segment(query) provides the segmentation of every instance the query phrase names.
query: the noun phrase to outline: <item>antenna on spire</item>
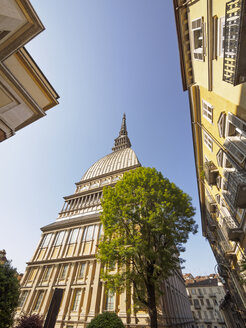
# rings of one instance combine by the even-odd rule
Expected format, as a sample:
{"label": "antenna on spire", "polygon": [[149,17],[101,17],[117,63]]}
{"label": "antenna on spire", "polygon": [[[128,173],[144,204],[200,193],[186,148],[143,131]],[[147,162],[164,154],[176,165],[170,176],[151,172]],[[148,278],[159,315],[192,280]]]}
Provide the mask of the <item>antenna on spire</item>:
{"label": "antenna on spire", "polygon": [[126,117],[125,112],[123,115],[121,127],[119,134],[119,135],[115,140],[114,146],[112,149],[113,151],[117,151],[123,149],[132,147],[129,139],[128,136],[126,124]]}

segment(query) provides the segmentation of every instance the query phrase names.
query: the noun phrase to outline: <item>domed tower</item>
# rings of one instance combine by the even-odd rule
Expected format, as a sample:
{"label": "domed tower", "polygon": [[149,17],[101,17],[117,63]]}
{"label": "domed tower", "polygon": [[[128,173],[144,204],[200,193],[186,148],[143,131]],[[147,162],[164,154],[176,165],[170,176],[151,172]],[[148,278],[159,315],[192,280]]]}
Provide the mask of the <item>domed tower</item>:
{"label": "domed tower", "polygon": [[[148,314],[142,311],[135,313],[129,309],[133,310],[132,297],[128,296],[126,292],[119,294],[106,293],[104,285],[100,279],[100,273],[101,265],[96,259],[97,246],[102,229],[100,221],[100,213],[101,207],[100,202],[103,187],[109,185],[113,186],[125,172],[137,168],[141,165],[135,153],[131,148],[126,126],[126,118],[124,114],[119,135],[115,140],[113,152],[94,163],[85,173],[80,181],[76,185],[75,193],[65,197],[64,205],[55,222],[41,228],[42,234],[41,239],[21,281],[21,293],[17,315],[22,312],[29,313],[36,313],[46,316],[48,312],[55,289],[59,289],[62,298],[56,320],[55,328],[85,328],[94,316],[105,311],[115,311],[128,327],[148,327]],[[180,324],[172,327],[191,327],[192,320],[189,303],[186,294],[181,272],[177,272],[174,276],[164,283],[163,288],[167,294],[160,302],[160,316],[168,326],[174,318]],[[177,295],[180,300],[175,300]],[[176,305],[180,304],[179,310]]]}

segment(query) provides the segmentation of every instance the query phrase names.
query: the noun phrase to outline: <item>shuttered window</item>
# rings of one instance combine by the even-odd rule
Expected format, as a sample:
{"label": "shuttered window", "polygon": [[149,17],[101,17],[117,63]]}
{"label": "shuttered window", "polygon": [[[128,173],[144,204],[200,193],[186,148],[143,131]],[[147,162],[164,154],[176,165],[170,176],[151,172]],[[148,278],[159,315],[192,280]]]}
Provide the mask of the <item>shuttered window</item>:
{"label": "shuttered window", "polygon": [[218,21],[218,53],[220,57],[222,57],[224,56],[224,52],[225,36],[225,17],[220,17]]}
{"label": "shuttered window", "polygon": [[225,113],[221,113],[219,118],[218,121],[217,125],[218,125],[219,136],[221,137],[225,137],[225,129],[226,115]]}
{"label": "shuttered window", "polygon": [[223,164],[223,152],[221,148],[217,153],[216,155],[218,166],[221,166],[222,168]]}
{"label": "shuttered window", "polygon": [[211,137],[204,131],[203,134],[204,138],[204,142],[205,144],[212,153],[213,149],[213,142]]}
{"label": "shuttered window", "polygon": [[193,51],[194,57],[195,59],[203,61],[204,59],[204,28],[203,19],[202,17],[192,21],[192,25],[193,41],[194,50]]}
{"label": "shuttered window", "polygon": [[234,136],[232,137],[227,137],[225,141],[224,146],[229,152],[239,163],[243,163],[244,159],[245,161],[246,153],[246,138]]}
{"label": "shuttered window", "polygon": [[246,122],[241,119],[235,115],[229,112],[228,115],[228,122],[234,125],[241,133],[246,135]]}

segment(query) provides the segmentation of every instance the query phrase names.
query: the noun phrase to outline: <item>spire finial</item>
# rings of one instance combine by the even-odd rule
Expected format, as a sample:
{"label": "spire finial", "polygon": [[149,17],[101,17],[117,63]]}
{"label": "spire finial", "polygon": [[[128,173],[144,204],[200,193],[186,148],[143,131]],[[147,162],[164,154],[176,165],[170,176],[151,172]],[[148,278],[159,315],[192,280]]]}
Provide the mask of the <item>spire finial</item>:
{"label": "spire finial", "polygon": [[122,120],[121,129],[119,135],[127,135],[126,120],[126,116],[124,112]]}
{"label": "spire finial", "polygon": [[126,117],[125,112],[123,115],[121,127],[119,134],[119,136],[115,139],[115,143],[113,148],[112,149],[113,151],[117,151],[123,149],[132,147],[129,139],[128,136],[126,124]]}

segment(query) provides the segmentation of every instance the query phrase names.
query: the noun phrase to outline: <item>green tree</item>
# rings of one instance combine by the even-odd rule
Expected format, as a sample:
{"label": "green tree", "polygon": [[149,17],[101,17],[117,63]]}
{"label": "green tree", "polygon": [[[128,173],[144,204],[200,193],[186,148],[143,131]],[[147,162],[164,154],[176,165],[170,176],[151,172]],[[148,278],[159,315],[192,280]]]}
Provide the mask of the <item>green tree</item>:
{"label": "green tree", "polygon": [[10,260],[0,264],[0,328],[7,328],[12,326],[13,322],[14,313],[16,308],[18,304],[19,292],[19,282],[17,278],[17,274],[16,269],[12,268]]}
{"label": "green tree", "polygon": [[120,318],[114,313],[109,312],[105,312],[101,314],[100,314],[93,319],[88,326],[88,328],[124,328],[124,326]]}
{"label": "green tree", "polygon": [[[195,211],[191,203],[191,198],[153,168],[140,167],[124,174],[123,178],[113,187],[107,187],[103,189],[102,211],[101,218],[104,230],[104,234],[99,244],[98,258],[103,264],[101,275],[106,284],[108,290],[122,292],[124,288],[134,287],[134,302],[149,312],[151,328],[157,328],[157,301],[163,281],[169,277],[175,269],[179,269],[183,260],[178,257],[185,250],[183,244],[187,242],[189,233],[197,233],[197,226],[193,218]],[[115,263],[118,269],[113,271]]]}

